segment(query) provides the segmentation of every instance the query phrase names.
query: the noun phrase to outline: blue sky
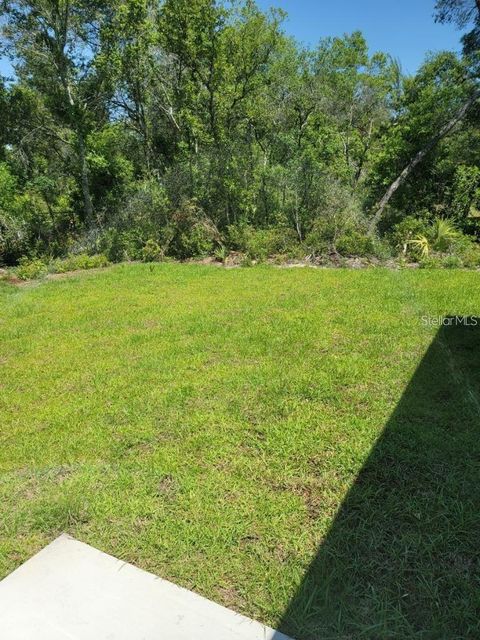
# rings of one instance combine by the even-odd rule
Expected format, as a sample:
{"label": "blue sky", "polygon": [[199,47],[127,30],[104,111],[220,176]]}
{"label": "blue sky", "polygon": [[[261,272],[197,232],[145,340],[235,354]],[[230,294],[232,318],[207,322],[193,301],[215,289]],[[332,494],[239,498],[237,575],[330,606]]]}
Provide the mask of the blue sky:
{"label": "blue sky", "polygon": [[[364,34],[372,52],[380,50],[387,52],[399,59],[404,73],[414,73],[421,63],[427,51],[436,51],[444,49],[459,50],[460,33],[453,26],[436,24],[433,19],[434,0],[257,0],[258,5],[264,9],[273,6],[281,7],[289,14],[284,26],[285,30],[303,43],[314,46],[321,37],[341,35],[360,29]],[[9,74],[9,66],[6,61],[0,59],[0,73]]]}
{"label": "blue sky", "polygon": [[460,34],[453,26],[434,23],[433,16],[435,0],[257,0],[257,4],[263,9],[273,6],[283,8],[289,15],[284,25],[285,30],[307,45],[315,45],[322,36],[338,36],[357,30],[363,31],[372,52],[381,50],[389,53],[400,60],[404,73],[414,73],[420,65],[428,51],[449,50],[460,50]]}

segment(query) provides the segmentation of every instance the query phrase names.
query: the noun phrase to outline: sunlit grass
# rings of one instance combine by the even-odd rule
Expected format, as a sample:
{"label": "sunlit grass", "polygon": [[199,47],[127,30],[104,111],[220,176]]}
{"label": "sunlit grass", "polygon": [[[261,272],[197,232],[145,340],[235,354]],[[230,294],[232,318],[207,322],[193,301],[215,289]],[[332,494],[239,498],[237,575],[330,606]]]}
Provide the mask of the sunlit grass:
{"label": "sunlit grass", "polygon": [[[0,286],[0,577],[7,574],[62,531],[274,626],[282,617],[339,508],[437,331],[420,321],[425,314],[480,314],[480,281],[476,272],[282,269],[270,267],[231,270],[209,267],[166,264],[117,266],[100,273],[83,273],[72,278],[21,287]],[[392,638],[409,637],[400,618],[392,617]],[[411,637],[434,638],[416,628],[409,631]],[[383,637],[367,630],[362,637]]]}

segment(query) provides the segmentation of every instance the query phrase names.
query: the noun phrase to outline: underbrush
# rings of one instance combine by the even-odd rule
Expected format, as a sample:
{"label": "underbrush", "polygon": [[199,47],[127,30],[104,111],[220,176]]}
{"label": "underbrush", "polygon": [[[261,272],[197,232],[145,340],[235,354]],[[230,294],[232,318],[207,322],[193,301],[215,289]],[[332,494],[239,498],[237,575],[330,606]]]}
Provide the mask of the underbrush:
{"label": "underbrush", "polygon": [[18,279],[25,280],[40,278],[50,274],[104,267],[111,263],[137,261],[151,263],[169,260],[191,260],[214,261],[229,266],[249,266],[260,263],[284,264],[294,262],[324,266],[360,268],[366,266],[409,267],[417,266],[423,269],[480,269],[480,245],[473,235],[466,235],[449,220],[407,217],[382,236],[373,236],[367,233],[364,222],[336,227],[319,220],[304,237],[286,225],[259,229],[247,224],[230,225],[222,234],[193,208],[177,222],[177,230],[163,228],[161,232],[144,235],[135,233],[111,231],[79,244],[83,250],[62,258],[22,257],[12,272]]}
{"label": "underbrush", "polygon": [[72,255],[68,257],[47,262],[39,258],[30,259],[25,257],[21,259],[18,266],[13,271],[14,275],[21,280],[27,280],[40,278],[50,274],[64,273],[79,270],[85,270],[105,267],[110,264],[106,256],[100,254],[94,255],[80,254],[78,255]]}

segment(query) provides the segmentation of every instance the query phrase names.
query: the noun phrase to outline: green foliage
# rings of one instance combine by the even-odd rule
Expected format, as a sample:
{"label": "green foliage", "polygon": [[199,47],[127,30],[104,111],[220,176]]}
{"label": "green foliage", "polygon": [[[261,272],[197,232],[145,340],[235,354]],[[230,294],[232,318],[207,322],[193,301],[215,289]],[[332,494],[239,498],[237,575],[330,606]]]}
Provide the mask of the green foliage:
{"label": "green foliage", "polygon": [[427,257],[433,251],[441,253],[445,253],[451,250],[454,246],[455,241],[457,241],[461,235],[451,221],[439,218],[433,221],[427,228],[425,233],[416,236],[408,242],[413,249],[414,253],[419,255],[423,258]]}
{"label": "green foliage", "polygon": [[210,219],[206,216],[204,212],[195,200],[188,200],[182,202],[177,210],[173,212],[171,219],[171,235],[168,239],[168,254],[180,259],[186,259],[192,257],[200,257],[212,254],[216,245],[220,244],[221,238],[218,230]]}
{"label": "green foliage", "polygon": [[87,142],[89,150],[87,157],[92,196],[97,210],[104,210],[116,211],[125,206],[124,198],[134,180],[134,163],[128,156],[128,149],[129,139],[121,125],[109,124],[99,131],[95,131],[90,134]]}
{"label": "green foliage", "polygon": [[70,271],[91,269],[107,267],[110,264],[106,256],[102,254],[91,255],[85,254],[78,254],[76,255],[71,255],[62,259],[56,259],[48,265],[48,271],[51,273],[65,273]]}
{"label": "green foliage", "polygon": [[480,267],[480,244],[470,241],[461,248],[457,246],[455,249],[456,253],[460,258],[464,267],[472,269]]}
{"label": "green foliage", "polygon": [[[230,3],[196,0],[42,3],[26,0],[22,3],[4,2],[1,29],[6,52],[16,60],[17,79],[8,86],[0,82],[0,106],[4,118],[0,138],[0,262],[14,266],[21,256],[42,256],[47,261],[72,253],[105,253],[110,261],[143,260],[146,243],[157,242],[162,255],[183,259],[213,255],[231,246],[256,261],[275,256],[321,255],[336,251],[346,255],[388,255],[386,242],[364,237],[373,207],[392,180],[473,93],[478,72],[474,58],[443,52],[429,56],[415,76],[404,77],[398,64],[381,51],[370,56],[368,44],[360,32],[322,39],[316,48],[304,49],[282,32],[283,11],[264,12],[248,0]],[[391,201],[395,216],[381,220],[380,230],[398,251],[418,255],[437,241],[425,236],[424,248],[411,242],[427,231],[406,220],[425,209],[435,218],[451,218],[464,233],[479,237],[480,133],[473,109],[444,139],[434,146]],[[441,10],[442,20],[458,15],[451,4]]]}
{"label": "green foliage", "polygon": [[437,255],[430,254],[425,256],[420,257],[418,261],[419,267],[422,269],[436,269],[442,267],[442,257]]}
{"label": "green foliage", "polygon": [[477,211],[480,206],[480,168],[477,166],[471,166],[461,165],[456,168],[451,191],[450,208],[451,215],[462,224],[465,225],[467,217],[473,212]]}
{"label": "green foliage", "polygon": [[441,263],[444,268],[454,269],[455,268],[460,268],[464,266],[462,261],[460,257],[456,255],[448,255],[443,258]]}
{"label": "green foliage", "polygon": [[459,28],[464,30],[467,26],[468,30],[462,37],[463,46],[466,53],[476,53],[480,47],[480,8],[479,3],[474,0],[436,0],[435,9],[435,17],[437,21],[444,23],[454,23]]}
{"label": "green foliage", "polygon": [[18,267],[15,270],[15,274],[19,279],[23,280],[27,280],[39,278],[47,274],[48,269],[46,264],[40,259],[30,259],[25,257],[20,259]]}
{"label": "green foliage", "polygon": [[389,235],[389,239],[393,247],[396,251],[406,255],[411,251],[413,245],[410,243],[416,238],[427,235],[428,223],[424,218],[419,218],[412,216],[407,216],[401,221],[394,225]]}
{"label": "green foliage", "polygon": [[109,261],[114,262],[137,260],[142,260],[142,252],[145,242],[144,235],[141,230],[134,228],[130,230],[120,231],[117,229],[110,229],[101,236],[99,243],[100,248],[107,256]]}
{"label": "green foliage", "polygon": [[364,257],[373,255],[375,251],[374,243],[372,237],[353,230],[339,237],[336,242],[336,249],[342,256],[357,256]]}
{"label": "green foliage", "polygon": [[0,163],[0,259],[14,255],[21,252],[24,247],[22,243],[22,219],[19,213],[18,201],[16,195],[17,182],[6,163]]}
{"label": "green foliage", "polygon": [[65,258],[57,258],[48,263],[38,258],[30,259],[26,257],[21,258],[18,265],[14,271],[15,275],[22,280],[28,280],[40,278],[48,273],[57,274],[66,273],[72,271],[94,269],[106,267],[110,264],[106,256],[102,254],[89,255],[87,254],[78,254],[74,255],[70,255]]}
{"label": "green foliage", "polygon": [[293,229],[282,227],[277,227],[266,229],[256,229],[248,225],[238,225],[228,227],[228,242],[231,248],[239,251],[247,255],[250,259],[262,261],[279,254],[290,256],[298,253],[299,244]]}
{"label": "green foliage", "polygon": [[304,241],[304,245],[306,249],[307,254],[314,256],[317,256],[328,253],[333,250],[332,240],[331,235],[325,227],[324,222],[316,221],[307,235]]}
{"label": "green foliage", "polygon": [[159,243],[152,239],[149,239],[144,246],[142,250],[142,258],[144,262],[160,262],[163,258],[163,253]]}

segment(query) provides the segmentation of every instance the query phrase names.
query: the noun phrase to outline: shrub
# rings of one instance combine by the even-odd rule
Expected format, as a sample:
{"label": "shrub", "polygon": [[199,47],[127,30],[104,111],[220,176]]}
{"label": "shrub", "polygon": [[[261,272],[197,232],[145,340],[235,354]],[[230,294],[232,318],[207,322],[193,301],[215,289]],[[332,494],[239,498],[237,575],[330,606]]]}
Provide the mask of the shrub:
{"label": "shrub", "polygon": [[458,256],[466,267],[471,268],[479,266],[480,262],[480,245],[472,237],[459,233],[453,242],[449,253]]}
{"label": "shrub", "polygon": [[110,262],[117,262],[135,260],[142,260],[142,251],[147,239],[139,229],[134,228],[128,231],[120,231],[116,229],[109,229],[103,236],[98,245],[101,251],[105,254]]}
{"label": "shrub", "polygon": [[167,194],[163,185],[155,178],[150,178],[138,183],[134,184],[129,191],[123,205],[120,219],[116,222],[116,226],[120,225],[123,229],[130,228],[135,228],[149,234],[148,239],[155,230],[167,224],[169,207]]}
{"label": "shrub", "polygon": [[461,268],[464,266],[462,261],[460,257],[456,255],[447,255],[442,259],[441,264],[444,268],[448,268],[450,269],[457,268]]}
{"label": "shrub", "polygon": [[386,239],[377,238],[373,238],[372,243],[373,255],[380,260],[387,260],[392,258],[392,249],[389,243]]}
{"label": "shrub", "polygon": [[456,168],[450,196],[450,210],[452,215],[460,222],[464,222],[469,214],[472,208],[476,208],[480,202],[480,168],[476,166],[460,165]]}
{"label": "shrub", "polygon": [[446,253],[451,251],[456,241],[457,243],[462,234],[456,228],[453,223],[448,220],[437,218],[432,224],[428,226],[425,232],[416,236],[408,243],[412,250],[413,254],[422,258],[426,258],[433,251],[441,253]]}
{"label": "shrub", "polygon": [[404,254],[405,255],[415,253],[411,244],[410,244],[413,239],[427,233],[428,228],[428,224],[425,219],[412,216],[408,216],[393,227],[392,231],[389,236],[390,243],[395,250]]}
{"label": "shrub", "polygon": [[108,266],[109,262],[106,256],[102,254],[93,255],[83,254],[69,256],[63,259],[58,259],[52,262],[49,266],[49,271],[53,273],[63,273],[78,270],[84,270]]}
{"label": "shrub", "polygon": [[463,264],[467,268],[476,268],[480,266],[480,247],[478,244],[471,242],[469,247],[464,249],[460,254]]}
{"label": "shrub", "polygon": [[213,254],[215,245],[221,243],[220,235],[214,224],[204,213],[195,200],[187,200],[173,213],[171,222],[165,231],[165,237],[164,246],[172,256],[181,259],[204,256]]}
{"label": "shrub", "polygon": [[221,245],[215,250],[214,255],[216,261],[224,263],[226,262],[228,254],[227,248],[223,245]]}
{"label": "shrub", "polygon": [[307,253],[316,256],[328,253],[332,247],[332,240],[326,232],[323,224],[316,221],[312,228],[305,238],[304,245]]}
{"label": "shrub", "polygon": [[324,173],[323,180],[319,181],[319,191],[316,206],[310,205],[310,210],[315,213],[315,218],[311,229],[315,228],[318,233],[322,233],[325,239],[331,245],[335,244],[336,239],[353,229],[360,230],[365,224],[365,220],[359,200],[349,187],[336,177]]}
{"label": "shrub", "polygon": [[262,261],[279,254],[286,255],[297,255],[300,248],[295,232],[291,229],[284,227],[276,227],[265,229],[255,229],[248,225],[233,225],[228,228],[228,243],[231,248],[245,253],[250,259]]}
{"label": "shrub", "polygon": [[178,235],[176,244],[177,250],[177,256],[182,259],[197,257],[203,257],[212,254],[214,246],[214,241],[215,233],[209,225],[204,223],[197,223],[187,230]]}
{"label": "shrub", "polygon": [[17,183],[15,178],[12,174],[7,164],[0,162],[0,263],[15,264],[17,258],[27,251],[27,247],[24,241],[25,231],[21,208],[19,205],[20,198],[16,195]]}
{"label": "shrub", "polygon": [[149,239],[144,246],[142,250],[142,258],[144,262],[156,262],[161,261],[163,257],[163,253],[162,249],[158,243],[154,239]]}
{"label": "shrub", "polygon": [[439,218],[434,221],[429,229],[428,238],[431,246],[435,251],[446,252],[452,248],[454,244],[461,236],[461,234],[451,221]]}
{"label": "shrub", "polygon": [[420,259],[419,264],[420,268],[427,269],[439,269],[437,268],[455,269],[464,267],[464,262],[459,256],[452,254],[444,255],[437,253],[433,253]]}
{"label": "shrub", "polygon": [[231,225],[227,227],[226,241],[229,248],[233,250],[239,251],[245,254],[249,236],[253,232],[253,228],[246,224],[238,224],[234,225]]}
{"label": "shrub", "polygon": [[434,269],[438,268],[442,266],[441,257],[434,255],[429,255],[419,259],[419,267],[423,269]]}
{"label": "shrub", "polygon": [[20,259],[18,267],[15,270],[15,275],[22,280],[26,280],[39,278],[47,274],[47,265],[41,260],[37,258],[31,259],[27,257],[24,257]]}
{"label": "shrub", "polygon": [[374,242],[370,236],[361,233],[357,231],[352,230],[338,238],[335,244],[336,249],[342,256],[354,256],[363,257],[375,254]]}
{"label": "shrub", "polygon": [[[308,253],[319,256],[335,250],[339,250],[338,245],[345,251],[345,255],[351,255],[356,239],[356,234],[365,236],[366,226],[366,221],[359,202],[350,189],[341,184],[337,179],[327,179],[321,191],[315,217],[304,239],[304,245]],[[360,247],[362,254],[365,248]],[[356,256],[360,254],[353,250]]]}

